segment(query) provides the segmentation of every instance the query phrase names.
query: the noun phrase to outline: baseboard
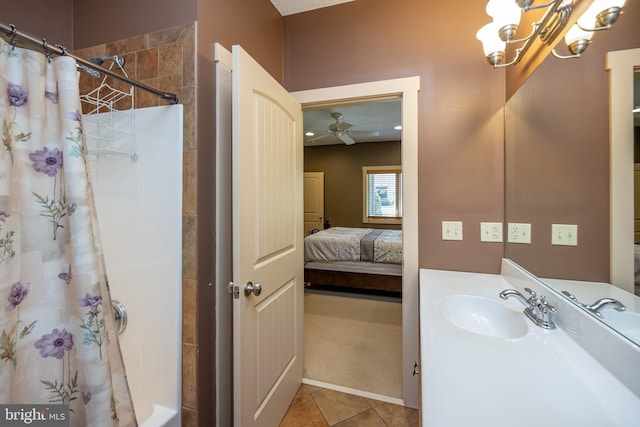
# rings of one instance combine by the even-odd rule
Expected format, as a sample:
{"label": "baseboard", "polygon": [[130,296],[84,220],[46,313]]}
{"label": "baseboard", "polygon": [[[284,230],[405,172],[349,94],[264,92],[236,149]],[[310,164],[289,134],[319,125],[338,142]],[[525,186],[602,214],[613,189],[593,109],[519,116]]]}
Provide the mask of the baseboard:
{"label": "baseboard", "polygon": [[345,393],[362,397],[380,401],[397,405],[405,406],[403,399],[396,398],[360,390],[315,380],[311,379],[303,378],[301,383],[322,388],[328,389]]}

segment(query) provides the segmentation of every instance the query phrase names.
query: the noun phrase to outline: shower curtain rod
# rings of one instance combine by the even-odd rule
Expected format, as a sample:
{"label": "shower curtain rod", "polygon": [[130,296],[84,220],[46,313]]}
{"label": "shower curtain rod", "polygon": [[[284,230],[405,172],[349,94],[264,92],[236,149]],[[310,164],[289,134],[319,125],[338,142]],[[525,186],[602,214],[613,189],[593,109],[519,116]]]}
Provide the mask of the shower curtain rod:
{"label": "shower curtain rod", "polygon": [[0,30],[2,38],[14,46],[23,47],[34,46],[38,46],[44,50],[45,55],[55,54],[59,56],[68,56],[76,60],[77,63],[135,87],[158,96],[169,104],[178,104],[178,97],[174,94],[160,91],[137,81],[128,78],[118,74],[110,70],[95,64],[89,61],[68,53],[66,48],[57,44],[53,45],[47,42],[45,38],[40,39],[19,31],[13,24],[6,25],[0,21]]}

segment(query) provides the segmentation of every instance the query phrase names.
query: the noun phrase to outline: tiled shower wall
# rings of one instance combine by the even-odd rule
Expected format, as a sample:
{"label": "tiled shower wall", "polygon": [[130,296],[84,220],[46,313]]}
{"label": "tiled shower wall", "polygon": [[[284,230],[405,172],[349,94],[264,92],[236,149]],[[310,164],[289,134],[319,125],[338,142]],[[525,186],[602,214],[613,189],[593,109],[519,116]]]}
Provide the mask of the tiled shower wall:
{"label": "tiled shower wall", "polygon": [[[176,94],[183,105],[184,116],[183,145],[183,237],[182,286],[183,311],[182,326],[182,427],[196,426],[197,420],[196,380],[197,376],[196,361],[198,346],[196,331],[196,286],[197,272],[196,253],[197,243],[196,224],[197,214],[196,181],[197,151],[195,129],[195,96],[196,92],[195,75],[195,22],[186,24],[74,51],[74,54],[84,59],[116,55],[125,57],[124,70],[129,78],[161,91]],[[134,97],[134,107],[139,108],[166,105],[165,101],[155,95],[135,88]],[[80,93],[85,94],[97,87],[103,81],[81,73],[80,84]],[[111,86],[124,92],[129,92],[130,86],[110,78],[106,81]],[[116,109],[123,110],[131,108],[131,102],[128,97],[115,105]],[[111,62],[105,62],[104,66],[108,68]]]}

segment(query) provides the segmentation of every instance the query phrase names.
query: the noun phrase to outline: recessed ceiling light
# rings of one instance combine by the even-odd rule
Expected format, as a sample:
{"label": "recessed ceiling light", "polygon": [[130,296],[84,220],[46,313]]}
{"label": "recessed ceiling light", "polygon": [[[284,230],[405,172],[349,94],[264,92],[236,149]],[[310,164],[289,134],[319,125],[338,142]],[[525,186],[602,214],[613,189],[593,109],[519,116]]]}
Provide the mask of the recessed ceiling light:
{"label": "recessed ceiling light", "polygon": [[314,136],[315,134],[313,132],[309,131],[304,134],[307,136]]}
{"label": "recessed ceiling light", "polygon": [[401,130],[402,128],[402,126],[400,125],[398,125],[393,128],[396,130]]}

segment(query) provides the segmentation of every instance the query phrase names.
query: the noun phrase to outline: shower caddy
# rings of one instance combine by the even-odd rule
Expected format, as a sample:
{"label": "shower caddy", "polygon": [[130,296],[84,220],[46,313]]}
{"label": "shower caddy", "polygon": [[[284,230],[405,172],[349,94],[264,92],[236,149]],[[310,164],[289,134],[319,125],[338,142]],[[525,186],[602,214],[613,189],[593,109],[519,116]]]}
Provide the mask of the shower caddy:
{"label": "shower caddy", "polygon": [[[80,96],[85,112],[83,116],[84,128],[89,154],[99,156],[103,155],[128,157],[133,161],[137,161],[134,133],[135,126],[134,117],[134,86],[130,87],[128,92],[113,87],[107,82],[108,76],[86,67],[79,67],[93,77],[102,77],[101,83],[93,90]],[[103,62],[107,60],[112,61],[108,69],[112,70],[115,65],[127,78],[128,76],[124,68],[124,58],[115,55],[110,57],[95,58]],[[130,108],[120,110],[116,108],[120,105],[130,105]]]}

